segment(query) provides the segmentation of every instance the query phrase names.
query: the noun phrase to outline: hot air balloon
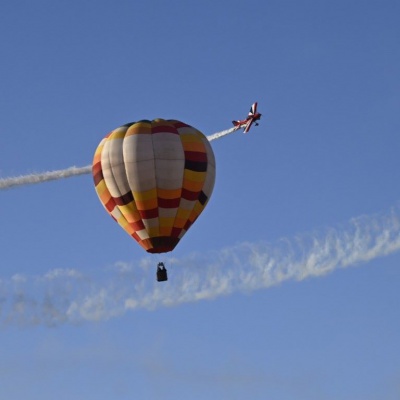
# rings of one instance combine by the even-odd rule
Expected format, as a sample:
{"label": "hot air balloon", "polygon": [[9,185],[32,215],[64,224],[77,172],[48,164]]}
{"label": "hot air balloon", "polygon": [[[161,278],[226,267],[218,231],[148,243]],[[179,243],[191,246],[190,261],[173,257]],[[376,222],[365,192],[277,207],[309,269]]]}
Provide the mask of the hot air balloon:
{"label": "hot air balloon", "polygon": [[162,253],[172,251],[204,209],[212,193],[215,180],[215,158],[210,143],[200,131],[191,126],[176,120],[155,119],[151,121],[145,120],[126,124],[110,132],[100,143],[95,152],[92,169],[96,192],[105,209],[120,226],[145,250],[150,253]]}

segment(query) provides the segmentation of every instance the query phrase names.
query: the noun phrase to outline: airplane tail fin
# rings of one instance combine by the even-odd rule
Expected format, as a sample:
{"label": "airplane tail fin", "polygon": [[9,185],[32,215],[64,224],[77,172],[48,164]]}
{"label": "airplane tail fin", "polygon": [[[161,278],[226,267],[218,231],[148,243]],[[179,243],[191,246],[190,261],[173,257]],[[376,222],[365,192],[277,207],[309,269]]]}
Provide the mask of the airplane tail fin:
{"label": "airplane tail fin", "polygon": [[256,114],[257,110],[257,102],[253,103],[250,109],[248,116],[254,116]]}

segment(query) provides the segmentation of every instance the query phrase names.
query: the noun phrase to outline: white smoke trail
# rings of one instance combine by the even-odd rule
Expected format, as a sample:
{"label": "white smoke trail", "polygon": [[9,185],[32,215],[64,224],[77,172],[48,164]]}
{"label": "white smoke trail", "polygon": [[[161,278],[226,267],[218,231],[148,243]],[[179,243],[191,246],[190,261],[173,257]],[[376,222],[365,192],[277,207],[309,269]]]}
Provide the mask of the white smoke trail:
{"label": "white smoke trail", "polygon": [[84,167],[77,167],[73,166],[66,169],[60,170],[50,171],[42,173],[34,173],[22,176],[17,177],[13,177],[0,179],[0,190],[10,189],[10,188],[23,185],[36,184],[45,182],[53,180],[57,180],[91,173],[92,169],[91,165]]}
{"label": "white smoke trail", "polygon": [[[34,173],[17,177],[13,177],[5,178],[0,179],[0,190],[10,189],[17,186],[42,183],[47,181],[63,179],[80,175],[89,174],[92,172],[92,167],[93,166],[89,165],[84,167],[77,167],[73,166],[66,169],[61,170],[51,171],[40,173]],[[213,134],[207,137],[208,141],[212,141],[227,135],[235,131],[235,127],[227,130]]]}
{"label": "white smoke trail", "polygon": [[230,134],[234,132],[239,128],[235,127],[232,127],[232,128],[219,132],[213,134],[208,136],[207,137],[208,140],[211,141],[218,139],[222,137]]}
{"label": "white smoke trail", "polygon": [[177,306],[184,303],[208,300],[238,292],[250,292],[271,287],[288,280],[298,280],[325,275],[339,268],[346,268],[400,251],[400,215],[398,207],[386,213],[355,218],[345,225],[314,234],[304,234],[291,239],[284,239],[273,245],[262,243],[244,243],[214,252],[190,255],[180,260],[170,258],[166,263],[169,273],[169,282],[156,283],[154,262],[147,258],[131,263],[121,262],[90,274],[70,269],[55,269],[42,276],[25,276],[20,274],[0,281],[0,321],[4,324],[54,324],[105,320],[122,315],[129,311],[140,309],[153,309],[166,306]]}

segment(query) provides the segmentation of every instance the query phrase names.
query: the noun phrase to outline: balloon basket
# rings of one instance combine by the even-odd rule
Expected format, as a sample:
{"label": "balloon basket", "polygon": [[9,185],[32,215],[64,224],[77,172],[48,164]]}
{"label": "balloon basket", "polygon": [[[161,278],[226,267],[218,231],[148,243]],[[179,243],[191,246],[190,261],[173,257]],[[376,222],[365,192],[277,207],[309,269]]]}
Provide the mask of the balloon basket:
{"label": "balloon basket", "polygon": [[157,267],[157,281],[159,282],[166,281],[168,280],[167,271],[163,263],[160,262]]}

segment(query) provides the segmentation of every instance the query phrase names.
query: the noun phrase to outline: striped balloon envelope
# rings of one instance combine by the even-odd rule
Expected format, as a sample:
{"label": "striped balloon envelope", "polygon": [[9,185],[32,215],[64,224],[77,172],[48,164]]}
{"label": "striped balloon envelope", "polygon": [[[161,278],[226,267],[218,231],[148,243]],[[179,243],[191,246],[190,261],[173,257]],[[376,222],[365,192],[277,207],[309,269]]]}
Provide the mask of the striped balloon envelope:
{"label": "striped balloon envelope", "polygon": [[207,138],[198,130],[180,121],[156,119],[151,121],[145,120],[126,124],[110,132],[100,143],[95,153],[92,168],[96,192],[105,208],[115,221],[149,253],[160,253],[172,251],[203,210],[211,196],[215,180],[215,159],[212,148]]}

